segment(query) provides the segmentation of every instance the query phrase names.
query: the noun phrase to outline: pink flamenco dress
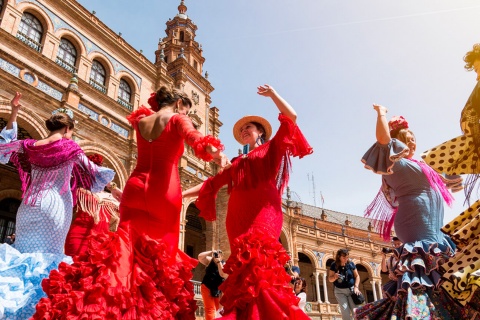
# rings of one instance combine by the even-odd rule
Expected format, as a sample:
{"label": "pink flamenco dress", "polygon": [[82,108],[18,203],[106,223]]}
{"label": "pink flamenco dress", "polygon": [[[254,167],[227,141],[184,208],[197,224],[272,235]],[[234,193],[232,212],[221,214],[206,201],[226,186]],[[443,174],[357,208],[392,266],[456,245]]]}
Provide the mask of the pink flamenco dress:
{"label": "pink flamenco dress", "polygon": [[251,320],[268,319],[310,319],[298,306],[299,300],[289,285],[290,278],[285,271],[284,266],[290,258],[279,241],[283,219],[281,204],[282,192],[288,181],[290,162],[290,156],[302,157],[312,153],[312,149],[297,126],[287,117],[279,115],[280,128],[271,140],[245,155],[234,159],[230,168],[207,180],[203,185],[196,203],[201,212],[201,216],[208,220],[215,220],[215,199],[218,191],[223,185],[228,185],[229,199],[226,226],[231,249],[231,254],[223,269],[229,276],[219,288],[224,294],[220,302],[224,307],[224,315],[222,319],[247,319]]}
{"label": "pink flamenco dress", "polygon": [[73,265],[61,264],[58,271],[51,272],[49,279],[43,282],[43,287],[48,297],[39,302],[34,319],[191,319],[195,319],[196,303],[194,299],[193,285],[190,281],[192,277],[192,270],[198,263],[177,248],[180,230],[181,190],[178,169],[178,161],[184,150],[184,141],[195,149],[196,155],[207,161],[211,160],[211,156],[205,151],[208,144],[223,148],[218,140],[211,136],[204,137],[195,129],[187,116],[179,114],[173,115],[159,137],[153,140],[145,140],[138,131],[138,123],[142,118],[153,114],[153,110],[142,107],[127,117],[137,131],[138,153],[137,164],[124,189],[120,209],[121,221],[117,232],[99,234],[89,239],[88,247],[85,253],[75,257]]}

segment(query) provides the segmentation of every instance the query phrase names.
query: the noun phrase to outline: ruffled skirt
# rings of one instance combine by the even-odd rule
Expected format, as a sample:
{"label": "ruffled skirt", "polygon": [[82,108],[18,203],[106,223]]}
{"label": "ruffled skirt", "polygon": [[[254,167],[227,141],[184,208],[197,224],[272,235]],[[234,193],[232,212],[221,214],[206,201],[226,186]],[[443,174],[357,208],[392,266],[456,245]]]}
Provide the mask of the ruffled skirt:
{"label": "ruffled skirt", "polygon": [[395,252],[399,260],[396,271],[398,277],[397,286],[398,290],[396,296],[378,300],[358,308],[355,314],[356,319],[447,319],[471,319],[477,313],[471,308],[464,308],[446,294],[440,287],[441,274],[440,267],[452,254],[450,246],[436,243],[428,244],[419,241],[414,243],[407,243]]}
{"label": "ruffled skirt", "polygon": [[40,299],[45,296],[41,286],[41,280],[47,278],[50,271],[57,268],[59,264],[63,261],[68,263],[72,262],[71,258],[62,254],[36,253],[21,253],[17,250],[9,245],[5,244],[0,244],[0,319],[17,319],[22,320],[27,319],[33,315],[35,311],[35,306]]}
{"label": "ruffled skirt", "polygon": [[192,259],[178,249],[173,253],[168,250],[166,244],[160,240],[154,240],[145,235],[140,236],[132,243],[128,225],[115,233],[96,234],[90,237],[87,252],[75,258],[72,265],[60,264],[59,269],[52,272],[49,279],[44,280],[42,284],[47,296],[40,301],[33,319],[163,319],[185,319],[195,320],[196,303],[194,299],[193,286],[191,282],[192,270],[197,265],[197,260]]}
{"label": "ruffled skirt", "polygon": [[284,266],[290,258],[277,239],[268,235],[268,230],[262,231],[255,229],[235,239],[231,246],[232,252],[224,267],[224,272],[229,275],[219,289],[224,293],[220,302],[224,308],[224,316],[220,319],[239,319],[252,320],[267,319],[286,320],[303,319],[308,320],[309,318],[298,306],[299,299],[295,295],[289,286],[290,278],[285,271]]}
{"label": "ruffled skirt", "polygon": [[480,242],[479,238],[480,232],[480,199],[470,207],[449,223],[445,225],[442,229],[444,233],[448,234],[457,245],[458,251],[455,256],[444,265],[445,271],[444,277],[445,281],[442,286],[448,293],[453,298],[457,300],[464,305],[468,303],[474,295],[479,295],[479,291],[477,290],[480,286]]}

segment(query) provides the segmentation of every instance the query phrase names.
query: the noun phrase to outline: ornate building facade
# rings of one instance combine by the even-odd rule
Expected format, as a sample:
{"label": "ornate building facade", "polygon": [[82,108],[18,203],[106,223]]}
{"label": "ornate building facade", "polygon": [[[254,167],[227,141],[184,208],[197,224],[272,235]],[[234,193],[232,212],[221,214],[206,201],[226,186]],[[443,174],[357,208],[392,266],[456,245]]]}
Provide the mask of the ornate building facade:
{"label": "ornate building facade", "polygon": [[[197,129],[203,133],[218,136],[220,131],[219,109],[212,105],[210,94],[214,90],[202,68],[205,61],[201,44],[195,40],[197,27],[187,15],[187,8],[183,0],[178,7],[178,13],[166,23],[165,36],[160,37],[153,63],[138,51],[75,0],[0,0],[0,127],[4,128],[10,112],[10,100],[17,91],[23,93],[18,120],[20,138],[43,139],[49,134],[43,122],[56,109],[64,106],[73,110],[77,123],[73,137],[87,154],[98,153],[104,157],[104,165],[116,170],[115,182],[122,188],[136,164],[136,143],[134,134],[125,117],[148,100],[150,94],[163,85],[178,88],[187,93],[194,103],[190,116]],[[380,271],[380,248],[385,245],[369,226],[367,220],[294,202],[287,199],[284,204],[284,222],[281,242],[294,258],[294,263],[301,267],[301,275],[309,281],[308,298],[311,318],[332,319],[339,316],[332,286],[325,278],[336,249],[348,247],[362,277],[361,288],[369,301],[379,298],[381,294],[380,286],[387,279]],[[222,189],[217,202],[218,219],[214,222],[207,222],[199,217],[193,198],[184,202],[181,218],[180,248],[193,257],[204,251],[219,248],[227,254],[229,246],[225,230],[226,204],[229,196]],[[16,212],[21,200],[21,185],[15,169],[9,165],[0,165],[0,244],[15,228]],[[179,166],[182,188],[194,186],[216,173],[216,167],[195,157],[191,149],[187,145]],[[201,280],[204,269],[202,265],[194,269],[194,280]]]}

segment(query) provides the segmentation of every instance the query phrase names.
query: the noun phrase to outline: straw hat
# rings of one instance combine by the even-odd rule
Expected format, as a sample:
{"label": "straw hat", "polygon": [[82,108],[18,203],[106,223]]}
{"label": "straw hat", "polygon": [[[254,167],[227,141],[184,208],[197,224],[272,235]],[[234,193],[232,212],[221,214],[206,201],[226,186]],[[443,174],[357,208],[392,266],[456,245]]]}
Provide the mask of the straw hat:
{"label": "straw hat", "polygon": [[233,128],[233,134],[235,139],[241,144],[243,144],[243,142],[241,138],[241,134],[240,130],[245,124],[253,122],[260,123],[258,124],[262,125],[265,130],[265,134],[264,138],[266,141],[270,139],[272,132],[272,128],[270,124],[265,118],[258,116],[248,115],[250,116],[245,116],[238,120],[235,124]]}

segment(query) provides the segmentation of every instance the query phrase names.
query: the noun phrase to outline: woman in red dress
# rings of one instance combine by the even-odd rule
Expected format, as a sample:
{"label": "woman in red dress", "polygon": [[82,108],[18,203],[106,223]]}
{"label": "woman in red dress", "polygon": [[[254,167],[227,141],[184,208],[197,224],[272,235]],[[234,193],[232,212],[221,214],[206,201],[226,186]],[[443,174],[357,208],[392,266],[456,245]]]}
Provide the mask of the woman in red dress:
{"label": "woman in red dress", "polygon": [[208,220],[215,220],[215,198],[218,191],[223,185],[228,185],[229,199],[226,226],[231,248],[231,254],[224,267],[224,272],[230,275],[219,288],[224,294],[220,302],[224,307],[224,319],[246,319],[250,320],[263,319],[309,319],[298,306],[298,299],[289,285],[290,279],[283,266],[289,261],[289,256],[278,240],[280,236],[283,219],[281,204],[282,192],[288,181],[290,156],[302,157],[312,153],[312,149],[295,123],[296,115],[294,109],[269,86],[265,85],[258,87],[258,94],[271,98],[279,110],[280,129],[270,141],[272,130],[267,120],[257,116],[245,116],[236,123],[233,130],[234,136],[249,152],[234,159],[230,167],[201,185],[184,192],[185,197],[200,195],[196,203],[201,212],[201,216]]}
{"label": "woman in red dress", "polygon": [[[88,238],[91,234],[100,233],[105,233],[109,231],[116,231],[119,221],[119,202],[122,195],[122,191],[116,187],[112,181],[110,189],[111,193],[103,191],[95,193],[83,188],[77,188],[76,195],[77,202],[74,210],[75,216],[68,233],[65,244],[65,254],[71,256],[76,256],[86,252],[88,245]],[[103,157],[96,153],[88,156],[88,159],[98,166],[102,166],[103,162]]]}
{"label": "woman in red dress", "polygon": [[218,139],[211,136],[204,136],[194,128],[187,115],[175,112],[187,112],[191,106],[191,101],[184,93],[162,87],[148,100],[152,110],[142,106],[128,117],[136,131],[138,150],[137,164],[124,189],[120,207],[121,221],[117,232],[100,234],[90,238],[86,253],[74,258],[74,265],[62,264],[57,272],[51,272],[49,280],[43,282],[43,288],[48,297],[39,302],[33,319],[195,319],[196,304],[194,298],[191,269],[196,266],[197,260],[191,258],[178,249],[181,202],[181,190],[177,163],[184,150],[184,141],[194,148],[197,156],[207,161],[214,159],[219,162],[225,162],[225,157],[220,151],[223,147]]}

